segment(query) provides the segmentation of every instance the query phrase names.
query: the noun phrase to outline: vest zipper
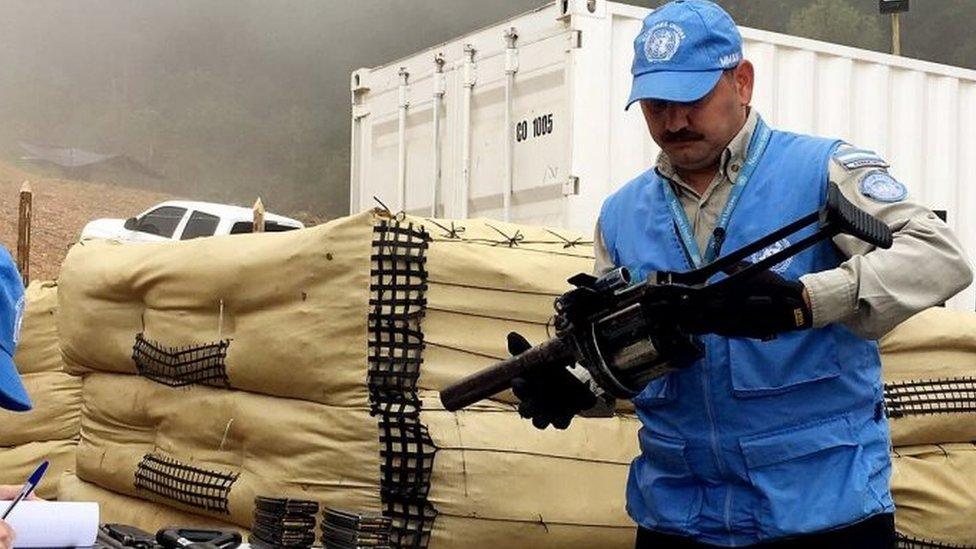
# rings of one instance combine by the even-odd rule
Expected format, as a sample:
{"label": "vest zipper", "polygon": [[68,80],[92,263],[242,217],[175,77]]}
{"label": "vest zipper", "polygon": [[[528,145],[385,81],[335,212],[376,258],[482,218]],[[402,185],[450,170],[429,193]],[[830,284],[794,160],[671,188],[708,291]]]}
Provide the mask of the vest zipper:
{"label": "vest zipper", "polygon": [[717,430],[710,395],[710,385],[708,372],[711,362],[708,358],[707,349],[706,350],[706,360],[702,368],[702,380],[704,401],[709,423],[711,448],[719,473],[724,477],[726,473],[724,462],[722,459],[718,442]]}
{"label": "vest zipper", "polygon": [[[710,385],[708,371],[711,364],[710,356],[707,350],[708,344],[706,347],[706,359],[703,364],[701,378],[705,407],[709,422],[711,449],[716,466],[721,476],[726,477],[726,467],[722,458],[718,442],[717,430],[710,395]],[[730,517],[731,501],[731,490],[726,485],[726,502],[724,516],[725,526],[731,542],[731,521]]]}
{"label": "vest zipper", "polygon": [[725,524],[728,536],[729,536],[729,542],[730,546],[735,547],[736,545],[731,525],[731,511],[733,498],[732,493],[731,486],[727,484],[726,487],[725,516]]}

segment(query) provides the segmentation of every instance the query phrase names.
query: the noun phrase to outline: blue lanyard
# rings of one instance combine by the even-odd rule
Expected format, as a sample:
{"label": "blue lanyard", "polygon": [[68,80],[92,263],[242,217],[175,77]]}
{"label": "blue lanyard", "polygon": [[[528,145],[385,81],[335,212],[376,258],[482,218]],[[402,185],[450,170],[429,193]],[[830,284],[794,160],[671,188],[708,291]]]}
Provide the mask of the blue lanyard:
{"label": "blue lanyard", "polygon": [[[663,181],[664,193],[686,252],[696,269],[714,261],[718,255],[725,232],[733,212],[749,180],[753,174],[769,142],[772,131],[760,117],[749,144],[746,160],[734,183],[730,196],[718,220],[715,231],[709,240],[704,258],[699,249],[691,225],[669,182]],[[716,240],[716,234],[723,235]]]}

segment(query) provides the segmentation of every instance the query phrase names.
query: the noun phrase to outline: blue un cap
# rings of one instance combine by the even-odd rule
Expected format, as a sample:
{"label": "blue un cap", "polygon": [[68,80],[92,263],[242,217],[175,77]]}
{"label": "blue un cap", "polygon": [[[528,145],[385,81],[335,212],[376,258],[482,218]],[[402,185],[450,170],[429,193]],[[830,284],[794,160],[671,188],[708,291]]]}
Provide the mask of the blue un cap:
{"label": "blue un cap", "polygon": [[706,0],[675,0],[656,9],[644,19],[642,30],[634,42],[634,58],[632,66],[633,84],[627,107],[642,99],[656,99],[680,102],[693,102],[703,97],[714,88],[724,70],[736,67],[742,59],[742,38],[732,18],[718,5]]}
{"label": "blue un cap", "polygon": [[0,245],[0,407],[16,411],[26,411],[31,409],[31,402],[21,381],[13,361],[19,334],[25,303],[23,282],[12,258],[5,248]]}

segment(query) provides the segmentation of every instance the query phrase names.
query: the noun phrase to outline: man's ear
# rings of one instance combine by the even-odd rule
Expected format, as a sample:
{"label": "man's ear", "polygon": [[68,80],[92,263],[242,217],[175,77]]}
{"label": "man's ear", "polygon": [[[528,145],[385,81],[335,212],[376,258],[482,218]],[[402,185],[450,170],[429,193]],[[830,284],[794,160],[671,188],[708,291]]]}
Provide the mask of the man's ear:
{"label": "man's ear", "polygon": [[734,70],[734,78],[736,87],[736,91],[739,97],[740,105],[745,106],[750,105],[752,97],[754,80],[754,67],[751,62],[747,60],[743,60]]}

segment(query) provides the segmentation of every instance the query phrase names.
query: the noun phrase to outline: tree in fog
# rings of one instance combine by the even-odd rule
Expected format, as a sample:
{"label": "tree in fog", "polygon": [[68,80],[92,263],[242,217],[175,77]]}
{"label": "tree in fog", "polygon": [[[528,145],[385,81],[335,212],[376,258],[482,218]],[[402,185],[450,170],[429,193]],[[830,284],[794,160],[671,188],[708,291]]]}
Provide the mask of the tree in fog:
{"label": "tree in fog", "polygon": [[847,0],[816,0],[815,2],[801,9],[793,11],[786,25],[785,31],[789,34],[867,49],[879,50],[885,48],[887,43],[880,26],[880,16],[857,11]]}

